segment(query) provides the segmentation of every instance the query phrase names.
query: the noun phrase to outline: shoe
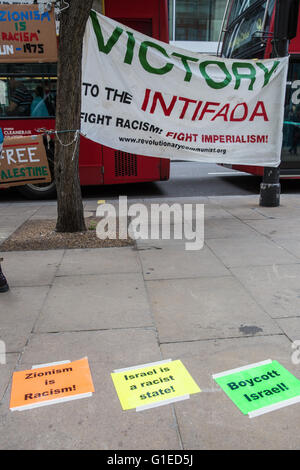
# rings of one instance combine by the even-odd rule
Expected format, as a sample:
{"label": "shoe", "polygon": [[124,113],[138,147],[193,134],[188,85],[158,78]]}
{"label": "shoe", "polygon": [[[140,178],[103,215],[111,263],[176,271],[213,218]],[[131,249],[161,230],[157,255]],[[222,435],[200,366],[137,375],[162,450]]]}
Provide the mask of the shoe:
{"label": "shoe", "polygon": [[5,277],[3,273],[0,264],[0,293],[3,293],[8,291],[9,290],[9,286]]}

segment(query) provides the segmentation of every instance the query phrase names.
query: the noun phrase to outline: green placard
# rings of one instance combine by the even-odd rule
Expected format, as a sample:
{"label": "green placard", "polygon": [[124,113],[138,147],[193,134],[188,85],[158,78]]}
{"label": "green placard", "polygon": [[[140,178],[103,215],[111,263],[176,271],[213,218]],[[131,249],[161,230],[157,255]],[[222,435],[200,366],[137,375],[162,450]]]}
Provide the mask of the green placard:
{"label": "green placard", "polygon": [[237,369],[213,375],[214,379],[228,396],[233,401],[243,414],[250,414],[266,407],[270,408],[262,411],[267,412],[300,401],[300,380],[294,376],[280,364],[276,361],[269,360]]}

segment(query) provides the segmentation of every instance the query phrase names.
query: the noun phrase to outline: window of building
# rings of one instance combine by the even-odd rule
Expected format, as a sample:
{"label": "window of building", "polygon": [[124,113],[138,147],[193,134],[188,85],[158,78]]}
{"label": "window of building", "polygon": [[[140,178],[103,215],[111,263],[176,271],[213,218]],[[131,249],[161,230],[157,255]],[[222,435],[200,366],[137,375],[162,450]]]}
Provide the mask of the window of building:
{"label": "window of building", "polygon": [[169,0],[169,20],[170,40],[175,41],[210,41],[214,42],[218,41],[219,35],[227,0]]}

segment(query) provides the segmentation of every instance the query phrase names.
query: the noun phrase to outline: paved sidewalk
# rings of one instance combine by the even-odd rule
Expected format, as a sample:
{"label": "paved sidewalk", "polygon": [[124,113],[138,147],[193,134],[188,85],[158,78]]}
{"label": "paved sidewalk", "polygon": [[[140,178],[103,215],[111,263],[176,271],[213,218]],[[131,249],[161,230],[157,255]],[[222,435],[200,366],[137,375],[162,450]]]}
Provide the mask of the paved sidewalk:
{"label": "paved sidewalk", "polygon": [[[4,269],[12,290],[0,296],[0,338],[6,345],[6,364],[0,364],[0,449],[105,449],[118,450],[163,449],[167,450],[226,449],[299,449],[300,403],[251,419],[244,416],[212,379],[212,374],[268,359],[277,360],[300,380],[300,365],[292,362],[292,342],[300,338],[300,195],[282,195],[280,208],[259,208],[257,196],[213,197],[180,201],[205,204],[205,244],[201,251],[185,251],[183,241],[139,241],[134,247],[5,253]],[[181,360],[202,390],[185,401],[140,412],[122,410],[110,375],[113,370],[169,358]],[[38,364],[78,359],[88,357],[95,389],[92,397],[20,412],[9,410],[12,373]],[[28,218],[56,217],[56,203],[25,202],[0,204],[0,243]],[[85,201],[85,212],[96,211],[97,201]]]}

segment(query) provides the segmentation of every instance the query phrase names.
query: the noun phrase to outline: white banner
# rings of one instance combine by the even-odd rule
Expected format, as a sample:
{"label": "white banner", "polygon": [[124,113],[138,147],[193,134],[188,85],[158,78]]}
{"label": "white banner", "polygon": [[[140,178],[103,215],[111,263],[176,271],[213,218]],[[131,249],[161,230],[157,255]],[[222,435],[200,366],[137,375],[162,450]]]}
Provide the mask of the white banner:
{"label": "white banner", "polygon": [[135,154],[181,160],[266,166],[277,166],[280,162],[285,91],[288,58],[256,60],[225,59],[184,50],[151,38],[92,11],[86,29],[83,48],[81,132],[92,140],[112,148]]}

